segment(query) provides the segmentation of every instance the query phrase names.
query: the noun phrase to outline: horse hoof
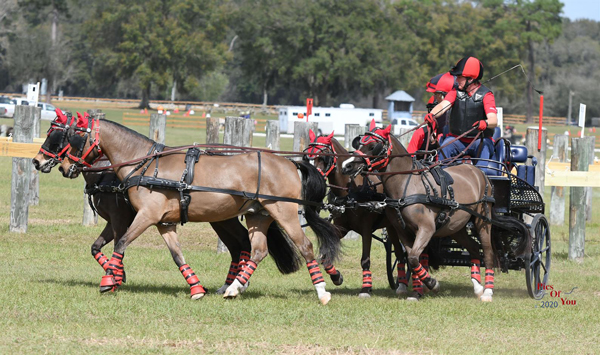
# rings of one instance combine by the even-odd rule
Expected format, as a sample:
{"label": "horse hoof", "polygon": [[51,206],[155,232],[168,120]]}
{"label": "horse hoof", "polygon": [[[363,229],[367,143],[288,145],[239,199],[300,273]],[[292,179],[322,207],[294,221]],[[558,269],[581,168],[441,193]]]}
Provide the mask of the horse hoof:
{"label": "horse hoof", "polygon": [[249,286],[250,281],[247,282],[241,287],[239,291],[240,293],[240,294],[245,292]]}
{"label": "horse hoof", "polygon": [[440,290],[440,282],[436,280],[436,284],[435,285],[431,291],[432,292],[435,294],[438,294]]}
{"label": "horse hoof", "polygon": [[331,279],[333,283],[335,286],[339,286],[343,284],[344,278],[343,280],[343,275],[338,270],[338,274],[334,276],[332,275]]}
{"label": "horse hoof", "polygon": [[116,287],[112,286],[101,286],[100,289],[100,293],[104,293],[109,292],[116,290]]}
{"label": "horse hoof", "polygon": [[413,292],[410,296],[405,299],[408,301],[415,302],[420,300],[423,296],[417,292],[414,292],[413,290]]}
{"label": "horse hoof", "polygon": [[474,293],[477,298],[479,298],[483,295],[484,291],[484,287],[480,284],[480,282],[473,278],[471,278],[474,288]]}
{"label": "horse hoof", "polygon": [[191,299],[194,300],[198,300],[204,297],[205,295],[205,293],[196,293],[198,294],[191,295]]}
{"label": "horse hoof", "polygon": [[407,285],[403,283],[399,283],[398,287],[395,292],[396,292],[397,296],[402,297],[404,297],[408,295],[408,289]]}
{"label": "horse hoof", "polygon": [[479,299],[483,302],[492,302],[493,292],[493,290],[491,289],[485,289],[485,290]]}
{"label": "horse hoof", "polygon": [[224,285],[220,287],[220,288],[216,290],[216,294],[221,295],[223,295],[224,294],[226,290],[229,286],[228,284],[224,284]]}
{"label": "horse hoof", "polygon": [[320,298],[320,301],[323,306],[324,305],[328,304],[328,303],[331,299],[331,293],[327,292]]}
{"label": "horse hoof", "polygon": [[358,297],[361,298],[369,298],[372,296],[368,293],[359,293]]}

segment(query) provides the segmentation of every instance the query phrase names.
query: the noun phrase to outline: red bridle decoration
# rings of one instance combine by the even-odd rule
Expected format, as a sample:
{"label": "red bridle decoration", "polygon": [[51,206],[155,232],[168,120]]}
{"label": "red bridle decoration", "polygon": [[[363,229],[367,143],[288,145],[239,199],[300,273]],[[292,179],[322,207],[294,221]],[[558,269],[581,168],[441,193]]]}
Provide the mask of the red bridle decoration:
{"label": "red bridle decoration", "polygon": [[389,157],[392,150],[392,145],[390,131],[391,133],[391,125],[388,125],[385,129],[377,128],[374,120],[372,120],[368,131],[359,141],[361,145],[366,145],[372,143],[380,143],[388,145],[385,157],[381,156],[381,155],[372,159],[366,156],[366,154],[357,149],[355,152],[363,158],[367,166],[367,171],[371,171],[379,169],[385,168],[389,162]]}
{"label": "red bridle decoration", "polygon": [[[322,136],[316,137],[315,133],[311,130],[309,130],[309,138],[310,142],[306,152],[310,154],[306,155],[310,159],[315,159],[320,153],[324,153],[328,150],[330,150],[335,154],[337,154],[331,142],[332,137],[333,139],[334,131],[328,136]],[[324,173],[318,166],[317,169],[323,176],[326,179],[336,166],[337,162],[337,155],[333,155],[333,162]]]}
{"label": "red bridle decoration", "polygon": [[[71,117],[71,122],[67,122],[69,118],[61,112],[63,111],[56,107],[55,112],[57,116],[51,123],[51,125],[47,133],[49,137],[51,133],[55,131],[61,131],[65,135],[70,126],[74,124],[74,117]],[[44,155],[62,162],[62,158],[71,146],[68,142],[65,147],[56,153],[50,152],[42,147],[38,151]]]}
{"label": "red bridle decoration", "polygon": [[[79,133],[84,132],[83,137],[87,137],[85,139],[90,141],[90,145],[88,149],[83,153],[81,157],[77,157],[67,152],[67,156],[78,164],[90,167],[98,160],[104,155],[99,145],[99,132],[100,126],[98,118],[89,120],[89,116],[86,112],[82,118],[81,113],[77,112],[78,117],[77,124],[75,131]],[[98,151],[98,156],[91,163],[87,163],[85,160],[95,147]],[[91,138],[90,134],[95,130],[94,138]],[[91,121],[91,127],[89,126]],[[82,144],[85,145],[85,142]]]}

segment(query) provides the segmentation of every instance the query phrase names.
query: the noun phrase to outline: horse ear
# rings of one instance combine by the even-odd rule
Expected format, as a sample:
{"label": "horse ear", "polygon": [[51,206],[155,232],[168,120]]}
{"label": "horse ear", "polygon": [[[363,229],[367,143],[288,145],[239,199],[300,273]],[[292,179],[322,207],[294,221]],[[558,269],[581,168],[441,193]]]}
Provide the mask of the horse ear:
{"label": "horse ear", "polygon": [[316,137],[315,133],[311,130],[313,129],[309,129],[309,141],[312,142],[310,143],[315,142]]}
{"label": "horse ear", "polygon": [[374,128],[375,129],[376,128],[376,124],[375,119],[372,119],[372,120],[369,127],[369,131],[372,132]]}
{"label": "horse ear", "polygon": [[57,108],[55,109],[56,117],[57,117],[56,122],[62,124],[66,124],[67,122],[67,118],[62,112],[59,108]]}
{"label": "horse ear", "polygon": [[388,139],[391,131],[392,125],[390,125],[392,124],[388,125],[384,131],[386,139],[387,137]]}
{"label": "horse ear", "polygon": [[88,118],[83,116],[78,112],[77,113],[78,118],[76,126],[80,128],[88,128]]}
{"label": "horse ear", "polygon": [[326,138],[329,138],[331,141],[331,137],[332,139],[334,135],[334,131],[330,132],[332,133]]}

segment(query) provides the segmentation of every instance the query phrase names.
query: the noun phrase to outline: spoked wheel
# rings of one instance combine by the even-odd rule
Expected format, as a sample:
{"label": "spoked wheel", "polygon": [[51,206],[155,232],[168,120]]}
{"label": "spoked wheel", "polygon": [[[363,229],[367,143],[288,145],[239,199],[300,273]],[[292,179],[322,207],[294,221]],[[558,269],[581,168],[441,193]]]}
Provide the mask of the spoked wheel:
{"label": "spoked wheel", "polygon": [[[389,285],[392,290],[396,291],[398,287],[397,266],[399,262],[404,262],[406,265],[406,251],[402,249],[403,259],[399,260],[396,256],[396,252],[394,244],[392,243],[387,235],[387,232],[384,228],[382,233],[384,238],[383,241],[386,251],[386,265],[388,281]],[[406,273],[409,282],[411,276],[410,269]]]}
{"label": "spoked wheel", "polygon": [[531,297],[537,300],[541,299],[544,294],[544,288],[539,284],[547,285],[551,263],[551,242],[549,225],[546,217],[542,214],[536,214],[531,224],[530,229],[532,240],[532,251],[530,256],[525,258],[525,267],[528,292]]}

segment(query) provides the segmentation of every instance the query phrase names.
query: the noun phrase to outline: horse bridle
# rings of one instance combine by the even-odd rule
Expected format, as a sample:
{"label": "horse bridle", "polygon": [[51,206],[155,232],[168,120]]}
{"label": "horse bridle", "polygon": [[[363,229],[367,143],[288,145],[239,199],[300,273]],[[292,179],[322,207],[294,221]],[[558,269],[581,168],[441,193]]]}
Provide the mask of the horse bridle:
{"label": "horse bridle", "polygon": [[52,168],[62,161],[66,153],[69,149],[70,145],[68,142],[68,132],[73,122],[73,118],[70,113],[67,113],[67,123],[60,123],[55,120],[51,122],[50,127],[47,132],[47,137],[61,133],[57,151],[56,152],[52,151],[51,144],[55,139],[48,139],[40,148],[39,152],[46,156],[50,157],[44,166],[48,165]]}
{"label": "horse bridle", "polygon": [[334,154],[333,159],[329,159],[328,165],[327,163],[324,168],[325,172],[318,167],[316,168],[326,180],[328,176],[335,168],[337,163],[337,154],[333,146],[325,143],[313,142],[309,143],[308,147],[305,151],[307,159],[312,160],[316,159],[320,153],[328,153],[327,150],[330,150]]}
{"label": "horse bridle", "polygon": [[[355,153],[364,160],[368,172],[385,168],[389,162],[392,148],[391,141],[376,133],[372,132],[366,132],[364,135],[356,137],[352,143]],[[376,144],[371,153],[371,155],[367,155],[359,150],[360,147],[364,145],[369,144],[374,141]]]}
{"label": "horse bridle", "polygon": [[[71,172],[83,166],[90,167],[104,155],[99,145],[100,140],[99,137],[99,131],[100,127],[98,118],[88,118],[88,127],[85,128],[81,127],[74,127],[74,132],[69,139],[70,146],[77,149],[75,156],[68,151],[66,155],[74,162],[70,168]],[[95,149],[97,150],[98,155],[90,164],[85,160]],[[88,149],[84,152],[85,145],[89,139],[90,143]],[[83,136],[79,134],[83,132]],[[92,138],[92,132],[94,133]]]}

